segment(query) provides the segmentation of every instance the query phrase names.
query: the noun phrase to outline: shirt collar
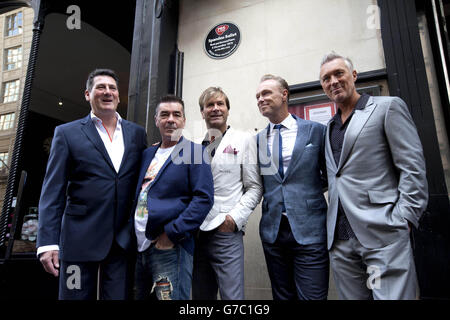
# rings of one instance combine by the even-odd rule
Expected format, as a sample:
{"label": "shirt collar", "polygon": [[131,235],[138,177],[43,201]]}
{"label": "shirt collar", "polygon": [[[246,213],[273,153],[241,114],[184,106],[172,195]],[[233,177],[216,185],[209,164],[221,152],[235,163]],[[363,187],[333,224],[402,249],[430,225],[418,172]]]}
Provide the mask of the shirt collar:
{"label": "shirt collar", "polygon": [[[284,125],[282,126],[288,129],[291,129],[295,127],[296,121],[295,119],[290,113],[288,117],[287,117],[280,123],[278,124]],[[273,128],[275,125],[274,123],[270,122],[270,130],[272,133]]]}
{"label": "shirt collar", "polygon": [[[370,97],[370,95],[363,93],[358,100],[355,107],[351,113],[352,116],[356,110],[362,110],[365,108]],[[336,121],[340,121],[341,120],[340,115],[341,117],[341,110],[338,108],[337,112],[332,119],[332,120]],[[351,117],[347,118],[350,119],[350,118]]]}
{"label": "shirt collar", "polygon": [[[203,138],[202,145],[208,145],[212,142],[209,140],[209,136],[208,132],[207,132],[204,139]],[[220,137],[216,138],[215,137],[215,141],[217,140],[221,140],[225,135],[230,128],[230,125],[227,125],[227,127],[225,131]]]}
{"label": "shirt collar", "polygon": [[364,109],[367,104],[368,101],[370,97],[368,94],[364,93],[363,93],[360,98],[359,98],[355,107],[355,110],[360,110]]}
{"label": "shirt collar", "polygon": [[[102,120],[93,113],[91,109],[90,116],[91,116],[91,120],[96,122],[100,121],[101,124]],[[120,115],[118,114],[120,113],[115,112],[115,115],[118,121],[118,124],[121,125],[122,121],[122,119]]]}

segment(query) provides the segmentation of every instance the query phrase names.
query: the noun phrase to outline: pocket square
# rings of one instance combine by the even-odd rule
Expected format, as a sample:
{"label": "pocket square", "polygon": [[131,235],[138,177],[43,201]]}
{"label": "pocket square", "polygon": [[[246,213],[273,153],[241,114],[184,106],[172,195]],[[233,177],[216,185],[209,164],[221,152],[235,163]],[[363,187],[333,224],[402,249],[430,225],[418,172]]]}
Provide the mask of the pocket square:
{"label": "pocket square", "polygon": [[234,148],[231,147],[231,145],[229,145],[224,149],[223,153],[227,153],[237,155],[237,153],[240,151],[238,151]]}
{"label": "pocket square", "polygon": [[306,147],[306,148],[308,147],[312,147],[315,146],[311,143],[309,143]]}

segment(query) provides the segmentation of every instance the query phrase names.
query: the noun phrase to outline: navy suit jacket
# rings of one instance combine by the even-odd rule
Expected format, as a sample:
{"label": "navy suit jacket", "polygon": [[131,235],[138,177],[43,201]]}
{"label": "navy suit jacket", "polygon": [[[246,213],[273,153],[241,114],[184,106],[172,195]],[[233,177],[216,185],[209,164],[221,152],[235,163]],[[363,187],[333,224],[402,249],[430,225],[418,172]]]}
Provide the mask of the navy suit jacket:
{"label": "navy suit jacket", "polygon": [[273,159],[268,149],[267,138],[270,126],[258,133],[258,160],[261,170],[264,188],[262,208],[262,215],[260,223],[260,234],[262,241],[273,244],[276,240],[280,224],[282,212],[282,200],[284,199],[287,217],[294,237],[298,243],[304,245],[322,243],[326,241],[326,220],[327,204],[323,192],[327,185],[324,149],[326,127],[320,123],[304,120],[294,116],[298,126],[298,131],[290,163],[282,179],[273,163]]}
{"label": "navy suit jacket", "polygon": [[125,149],[119,172],[116,172],[104,145],[89,114],[87,117],[56,127],[41,193],[39,205],[39,224],[37,246],[60,244],[60,259],[67,261],[101,261],[106,257],[114,240],[124,249],[129,250],[132,245],[132,210],[134,191],[137,180],[142,151],[146,148],[146,134],[143,128],[129,121],[122,120],[122,127]]}
{"label": "navy suit jacket", "polygon": [[[213,180],[210,165],[203,160],[203,147],[182,137],[169,157],[163,165],[149,188],[147,196],[148,219],[146,229],[146,238],[153,240],[164,232],[175,245],[179,244],[192,255],[194,248],[194,232],[198,229],[213,206],[214,196]],[[150,147],[143,152],[141,168],[136,190],[135,206],[141,189],[145,174],[160,144]]]}

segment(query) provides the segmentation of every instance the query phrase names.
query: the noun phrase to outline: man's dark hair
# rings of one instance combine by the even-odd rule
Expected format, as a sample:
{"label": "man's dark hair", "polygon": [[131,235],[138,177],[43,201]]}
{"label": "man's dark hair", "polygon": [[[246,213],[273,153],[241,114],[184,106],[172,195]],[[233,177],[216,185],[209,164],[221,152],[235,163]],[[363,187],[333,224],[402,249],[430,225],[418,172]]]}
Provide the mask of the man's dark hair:
{"label": "man's dark hair", "polygon": [[182,107],[183,117],[185,117],[184,102],[181,98],[175,95],[166,95],[162,97],[161,97],[158,103],[155,111],[155,115],[157,116],[159,111],[159,107],[161,103],[171,103],[171,102],[175,103],[179,103]]}
{"label": "man's dark hair", "polygon": [[86,85],[86,90],[90,93],[93,87],[94,78],[98,76],[107,76],[112,77],[115,81],[118,89],[119,85],[119,81],[118,77],[114,71],[110,69],[96,69],[90,73],[87,80]]}

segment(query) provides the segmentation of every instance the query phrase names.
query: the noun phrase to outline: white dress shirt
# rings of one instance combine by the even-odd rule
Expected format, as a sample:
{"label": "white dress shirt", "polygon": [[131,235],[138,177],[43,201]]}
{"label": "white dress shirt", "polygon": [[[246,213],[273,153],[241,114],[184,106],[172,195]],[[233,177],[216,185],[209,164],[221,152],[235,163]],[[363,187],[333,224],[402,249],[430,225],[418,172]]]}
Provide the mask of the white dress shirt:
{"label": "white dress shirt", "polygon": [[[298,128],[297,121],[290,115],[281,122],[282,128],[281,127],[280,132],[282,139],[282,149],[283,169],[283,173],[285,174],[290,163],[292,155],[296,140]],[[268,137],[268,146],[272,153],[273,140],[275,135],[274,124],[270,122],[270,131]],[[283,216],[287,213],[282,212]]]}
{"label": "white dress shirt", "polygon": [[101,119],[99,118],[91,111],[91,118],[94,123],[97,130],[103,142],[116,171],[117,172],[119,171],[123,156],[124,152],[124,145],[123,134],[121,125],[122,119],[116,111],[117,123],[116,128],[111,137],[104,127]]}
{"label": "white dress shirt", "polygon": [[[282,151],[283,167],[283,171],[285,174],[291,160],[292,155],[296,140],[298,128],[297,121],[290,115],[280,123],[283,127],[279,130],[282,138]],[[272,153],[273,140],[274,140],[275,133],[274,126],[276,125],[270,122],[270,131],[268,137],[268,146]]]}
{"label": "white dress shirt", "polygon": [[[117,121],[116,128],[111,137],[104,127],[101,119],[99,118],[91,111],[90,115],[93,122],[103,142],[116,171],[117,172],[119,171],[123,156],[124,152],[124,146],[123,133],[121,125],[122,119],[118,113],[116,112]],[[59,250],[59,245],[50,245],[42,246],[37,249],[37,256],[47,251],[55,250]]]}

